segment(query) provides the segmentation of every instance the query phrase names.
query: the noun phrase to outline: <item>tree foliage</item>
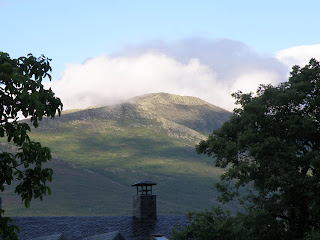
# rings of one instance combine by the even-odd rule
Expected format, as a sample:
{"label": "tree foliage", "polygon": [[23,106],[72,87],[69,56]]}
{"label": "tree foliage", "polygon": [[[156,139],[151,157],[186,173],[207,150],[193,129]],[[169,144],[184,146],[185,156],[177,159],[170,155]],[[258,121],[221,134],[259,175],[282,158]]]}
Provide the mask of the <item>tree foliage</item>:
{"label": "tree foliage", "polygon": [[[3,193],[5,189],[5,185],[11,185],[13,181],[18,182],[15,191],[20,196],[26,207],[29,207],[32,198],[38,198],[42,199],[45,194],[50,194],[50,188],[46,185],[47,181],[52,181],[52,169],[46,168],[42,168],[42,164],[51,159],[51,155],[50,150],[46,147],[42,147],[40,143],[32,141],[27,134],[31,129],[29,125],[26,121],[19,121],[19,115],[30,119],[30,123],[36,128],[44,116],[53,118],[56,114],[60,115],[62,108],[62,104],[59,98],[57,98],[51,89],[45,89],[41,81],[46,77],[51,80],[49,59],[43,56],[37,58],[30,54],[26,57],[21,57],[17,59],[11,59],[7,53],[0,52],[0,137],[5,138],[17,146],[18,151],[13,153],[2,151],[0,154],[0,189]],[[4,239],[16,239],[18,228],[11,224],[11,220],[3,216],[5,210],[1,210],[0,219],[0,236]]]}
{"label": "tree foliage", "polygon": [[[215,165],[226,169],[217,188],[221,193],[220,200],[224,203],[228,202],[235,198],[239,199],[245,209],[246,216],[255,216],[256,221],[245,226],[251,229],[257,228],[257,232],[254,239],[269,239],[269,234],[263,234],[264,228],[282,235],[281,239],[302,239],[307,236],[307,239],[313,239],[312,236],[319,236],[320,220],[320,141],[319,133],[320,129],[320,63],[312,58],[306,67],[293,66],[292,70],[288,81],[275,87],[271,85],[262,85],[257,89],[256,94],[238,92],[233,94],[239,107],[233,110],[233,114],[229,121],[225,122],[221,128],[215,131],[205,140],[196,147],[198,153],[214,157]],[[248,190],[243,194],[238,193],[244,188]],[[240,214],[232,220],[239,219]]]}
{"label": "tree foliage", "polygon": [[233,219],[227,211],[227,213],[223,212],[221,208],[212,208],[211,210],[207,210],[203,212],[198,213],[194,212],[189,212],[186,216],[190,224],[183,228],[177,226],[177,229],[173,229],[173,234],[172,239],[179,239],[183,240],[188,239],[223,239],[233,239],[234,235],[234,231],[232,231],[230,226],[234,224]]}
{"label": "tree foliage", "polygon": [[234,217],[228,212],[223,211],[220,207],[212,207],[212,209],[201,212],[189,212],[187,215],[187,219],[189,223],[186,227],[182,228],[178,226],[173,231],[172,239],[177,240],[201,239],[230,240],[255,240],[266,239],[270,240],[279,239],[286,239],[287,234],[284,230],[282,223],[272,218],[266,213],[263,211],[252,211],[245,213],[238,212]]}

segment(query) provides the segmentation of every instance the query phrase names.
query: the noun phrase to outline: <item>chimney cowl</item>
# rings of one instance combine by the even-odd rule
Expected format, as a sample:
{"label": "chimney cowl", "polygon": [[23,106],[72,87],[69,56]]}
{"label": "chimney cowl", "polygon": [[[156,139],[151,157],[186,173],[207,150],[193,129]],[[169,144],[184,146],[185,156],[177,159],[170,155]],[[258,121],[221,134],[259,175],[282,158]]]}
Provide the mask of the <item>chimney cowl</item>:
{"label": "chimney cowl", "polygon": [[135,183],[130,186],[147,186],[158,185],[156,184],[158,183],[147,180],[142,180],[140,181]]}

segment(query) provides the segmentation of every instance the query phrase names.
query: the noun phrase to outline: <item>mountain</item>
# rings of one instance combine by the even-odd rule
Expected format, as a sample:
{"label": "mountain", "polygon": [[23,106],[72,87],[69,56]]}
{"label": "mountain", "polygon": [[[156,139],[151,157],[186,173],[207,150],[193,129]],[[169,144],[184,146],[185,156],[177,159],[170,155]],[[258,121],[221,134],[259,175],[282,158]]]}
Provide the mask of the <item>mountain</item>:
{"label": "mountain", "polygon": [[[60,118],[50,119],[44,118],[38,129],[32,129],[31,138],[51,148],[54,158],[48,165],[54,169],[54,180],[50,185],[53,193],[41,203],[36,200],[31,202],[31,209],[25,209],[20,203],[18,198],[8,191],[3,194],[3,204],[7,215],[15,216],[32,215],[130,215],[132,211],[132,197],[136,190],[130,185],[142,179],[152,180],[159,184],[153,188],[158,197],[158,214],[182,214],[191,210],[203,210],[216,202],[216,192],[213,186],[223,171],[214,167],[212,160],[195,152],[194,146],[230,117],[231,113],[197,98],[181,96],[164,93],[154,93],[136,97],[117,105],[64,112]],[[2,141],[1,148],[7,148],[8,144]]]}

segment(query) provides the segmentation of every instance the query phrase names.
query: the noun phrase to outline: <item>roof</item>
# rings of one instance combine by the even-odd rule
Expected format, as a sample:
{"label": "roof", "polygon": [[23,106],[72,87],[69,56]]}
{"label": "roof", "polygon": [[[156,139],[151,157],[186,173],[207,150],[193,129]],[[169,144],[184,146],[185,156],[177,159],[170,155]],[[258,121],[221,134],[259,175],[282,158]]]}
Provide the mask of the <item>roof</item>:
{"label": "roof", "polygon": [[[166,237],[170,238],[171,234],[171,230],[176,224],[182,227],[187,224],[187,220],[185,216],[177,215],[159,215],[155,221],[140,221],[131,216],[105,216],[83,217],[78,217],[74,216],[70,217],[13,217],[13,223],[19,227],[21,231],[18,236],[22,240],[33,240],[36,238],[48,236],[60,236],[57,234],[62,234],[64,239],[69,240],[96,239],[91,237],[105,234],[109,234],[116,231],[120,233],[126,240],[135,240],[148,239],[150,234],[161,234]],[[39,238],[42,240],[46,240],[51,238]],[[60,238],[53,239],[55,240]]]}
{"label": "roof", "polygon": [[148,186],[157,185],[157,183],[151,181],[145,180],[141,180],[141,181],[134,183],[136,184],[130,185],[133,186]]}
{"label": "roof", "polygon": [[65,238],[64,238],[62,233],[58,233],[60,234],[55,234],[47,236],[45,236],[32,239],[34,240],[65,240]]}
{"label": "roof", "polygon": [[155,234],[150,236],[150,240],[168,240],[168,238],[167,238],[162,235],[159,235]]}
{"label": "roof", "polygon": [[122,236],[118,231],[115,231],[113,232],[102,234],[97,235],[86,238],[83,239],[86,240],[125,240]]}

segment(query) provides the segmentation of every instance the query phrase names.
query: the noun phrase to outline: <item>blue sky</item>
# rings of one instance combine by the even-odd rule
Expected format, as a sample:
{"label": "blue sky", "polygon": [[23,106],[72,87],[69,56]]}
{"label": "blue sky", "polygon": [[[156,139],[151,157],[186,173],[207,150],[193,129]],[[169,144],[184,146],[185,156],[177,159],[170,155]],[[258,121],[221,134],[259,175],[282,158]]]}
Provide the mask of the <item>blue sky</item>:
{"label": "blue sky", "polygon": [[[52,1],[28,0],[0,0],[0,6],[2,23],[0,33],[0,51],[8,52],[13,58],[32,53],[36,56],[43,54],[52,59],[53,75],[54,81],[60,81],[60,86],[70,84],[69,93],[60,91],[58,87],[56,93],[61,93],[61,98],[65,99],[67,108],[116,102],[127,97],[148,92],[148,85],[153,86],[153,82],[126,80],[134,75],[117,77],[117,73],[106,72],[109,63],[116,68],[120,64],[128,66],[123,71],[133,71],[139,79],[148,76],[158,83],[165,82],[160,76],[163,71],[169,71],[166,77],[176,79],[176,86],[169,81],[158,88],[150,87],[150,91],[167,91],[171,93],[197,95],[190,90],[193,86],[191,80],[181,81],[182,76],[186,76],[190,69],[197,69],[191,74],[196,82],[217,86],[227,82],[224,87],[226,95],[237,86],[242,86],[240,82],[231,88],[232,74],[226,79],[222,77],[230,62],[233,70],[241,67],[248,69],[249,79],[255,77],[263,82],[270,76],[272,84],[285,79],[285,64],[295,63],[292,59],[297,59],[319,56],[320,33],[319,28],[319,17],[320,1],[314,0],[299,1],[295,0],[244,1],[167,0],[155,1],[149,0],[123,1],[93,0],[89,1],[59,0]],[[156,67],[151,74],[131,68],[141,61],[141,69],[148,68],[151,62]],[[214,104],[221,103],[209,97],[204,88],[199,90],[198,97],[202,97]],[[283,54],[291,57],[290,62],[279,59],[279,52],[287,50]],[[102,93],[94,94],[95,89],[107,88],[105,99]],[[83,71],[82,75],[93,76],[93,80],[81,79],[78,73]],[[144,89],[130,92],[130,83]],[[243,66],[243,59],[233,60],[243,54],[248,66]],[[100,100],[95,101],[87,97],[91,94],[97,95]],[[113,96],[113,92],[125,87],[126,91],[120,92],[117,96]],[[219,55],[204,56],[209,51],[219,52]],[[245,82],[247,76],[244,74],[239,77]],[[252,62],[260,65],[250,69]],[[173,64],[164,70],[165,64]],[[83,91],[90,86],[93,87],[87,92]],[[190,64],[191,59],[199,62]],[[202,77],[197,80],[198,71]],[[124,85],[114,83],[120,80]],[[145,56],[152,51],[153,56]],[[292,49],[299,46],[304,46],[304,48]],[[71,103],[73,99],[80,104]],[[223,107],[233,108],[230,104]],[[81,93],[75,93],[78,87]],[[219,57],[223,63],[219,65]],[[260,78],[259,71],[263,72]],[[151,61],[143,65],[147,60]],[[170,68],[176,66],[175,70]]]}

